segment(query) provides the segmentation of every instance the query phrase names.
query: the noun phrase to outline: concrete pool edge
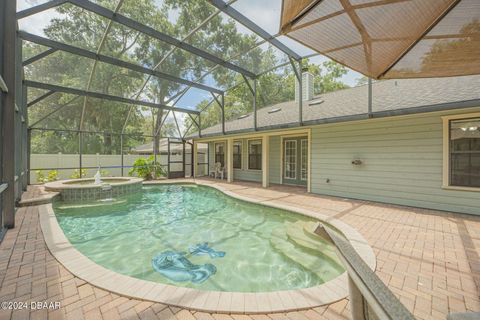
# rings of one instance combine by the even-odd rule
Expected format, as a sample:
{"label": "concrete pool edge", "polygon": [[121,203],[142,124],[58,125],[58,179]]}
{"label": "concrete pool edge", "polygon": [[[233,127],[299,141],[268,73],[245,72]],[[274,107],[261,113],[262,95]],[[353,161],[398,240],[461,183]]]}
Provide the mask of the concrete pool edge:
{"label": "concrete pool edge", "polygon": [[[304,289],[256,293],[205,291],[169,285],[143,280],[120,274],[105,268],[93,262],[77,250],[67,239],[58,223],[51,203],[39,206],[40,223],[46,244],[52,254],[66,269],[79,278],[95,286],[127,297],[161,303],[179,307],[201,311],[228,313],[265,313],[291,311],[315,307],[333,303],[348,296],[347,276],[345,272],[341,275],[321,285]],[[376,259],[372,249],[367,242],[355,229],[340,221],[311,210],[301,209],[280,203],[275,203],[275,200],[261,201],[236,194],[212,183],[190,179],[170,182],[164,181],[153,183],[155,184],[178,183],[182,184],[190,183],[212,187],[236,199],[287,210],[323,221],[342,231],[346,237],[373,271],[376,266]]]}

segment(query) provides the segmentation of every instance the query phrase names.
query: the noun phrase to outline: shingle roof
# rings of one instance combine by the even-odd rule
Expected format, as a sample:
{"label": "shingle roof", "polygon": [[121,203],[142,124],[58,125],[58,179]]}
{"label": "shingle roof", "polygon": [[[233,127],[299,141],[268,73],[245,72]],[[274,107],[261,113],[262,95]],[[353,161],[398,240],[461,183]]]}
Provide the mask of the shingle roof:
{"label": "shingle roof", "polygon": [[[374,82],[372,86],[372,112],[395,110],[471,100],[480,99],[480,75],[459,77],[389,80]],[[307,122],[317,120],[363,114],[367,113],[368,103],[368,86],[364,85],[320,95],[309,101],[303,101],[303,121]],[[258,128],[276,125],[284,125],[298,123],[298,103],[294,101],[285,102],[257,110],[257,124]],[[246,117],[225,122],[225,131],[235,131],[253,128],[253,114],[251,113]],[[202,130],[202,135],[222,134],[221,123]],[[268,112],[278,108],[282,109],[273,113]],[[191,135],[198,136],[198,132]]]}

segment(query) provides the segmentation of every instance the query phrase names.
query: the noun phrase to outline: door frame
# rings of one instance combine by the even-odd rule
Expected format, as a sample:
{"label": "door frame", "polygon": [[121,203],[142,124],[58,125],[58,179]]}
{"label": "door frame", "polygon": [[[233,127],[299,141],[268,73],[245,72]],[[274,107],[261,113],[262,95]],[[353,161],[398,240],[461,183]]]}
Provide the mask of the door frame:
{"label": "door frame", "polygon": [[[310,130],[304,133],[298,134],[284,135],[280,136],[280,184],[284,185],[303,186],[307,187],[307,191],[310,192],[311,184],[311,166],[310,162],[311,158],[311,134]],[[301,142],[302,138],[307,140],[307,175],[306,184],[293,184],[285,183],[284,174],[284,141],[290,139],[296,139]],[[300,150],[299,145],[297,141],[297,152]]]}

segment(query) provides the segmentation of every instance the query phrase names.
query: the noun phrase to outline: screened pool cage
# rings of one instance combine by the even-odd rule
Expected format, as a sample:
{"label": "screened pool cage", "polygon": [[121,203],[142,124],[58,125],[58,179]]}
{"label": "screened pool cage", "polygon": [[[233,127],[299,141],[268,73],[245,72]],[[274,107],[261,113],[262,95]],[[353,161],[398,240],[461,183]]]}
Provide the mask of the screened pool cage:
{"label": "screened pool cage", "polygon": [[[300,98],[307,87],[303,74],[305,67],[316,63],[321,70],[325,59],[309,48],[279,33],[282,0],[271,0],[267,11],[259,9],[265,5],[255,0],[206,0],[184,1],[152,0],[0,0],[0,45],[1,131],[1,177],[2,226],[13,226],[15,200],[19,200],[27,185],[56,179],[90,177],[100,168],[102,174],[108,176],[122,176],[133,174],[132,169],[147,164],[159,168],[154,176],[168,178],[189,177],[197,167],[196,176],[208,174],[208,144],[196,144],[197,157],[191,144],[195,138],[338,121],[366,119],[376,116],[371,81],[367,82],[356,109],[337,119],[313,119],[306,108],[310,107]],[[282,103],[295,110],[288,123],[274,124],[271,120],[280,115],[261,109]],[[389,116],[390,112],[383,111],[379,116]]]}
{"label": "screened pool cage", "polygon": [[[195,1],[188,5],[169,5],[161,1],[105,0],[89,1],[85,0],[17,1],[16,16],[14,1],[1,1],[8,16],[3,25],[16,45],[8,61],[15,61],[16,74],[15,93],[16,112],[13,117],[23,125],[17,126],[16,145],[24,145],[28,152],[18,151],[16,155],[17,199],[26,185],[56,179],[92,177],[98,169],[106,176],[128,176],[139,158],[150,159],[160,170],[159,175],[169,178],[193,176],[193,157],[192,138],[205,136],[201,130],[216,125],[224,134],[235,132],[227,123],[245,114],[250,115],[248,130],[258,130],[257,109],[277,103],[294,99],[294,92],[282,92],[282,83],[277,83],[276,92],[259,96],[258,87],[273,82],[272,78],[295,82],[302,87],[302,60],[316,56],[313,51],[277,33],[279,24],[263,25],[247,17],[245,9],[255,4],[252,0],[222,1]],[[198,174],[208,171],[208,145],[198,144]],[[281,1],[275,1],[272,15],[280,17]],[[302,122],[302,102],[299,98],[299,122]],[[243,99],[244,105],[238,106],[238,98]],[[41,29],[34,26],[42,20]]]}

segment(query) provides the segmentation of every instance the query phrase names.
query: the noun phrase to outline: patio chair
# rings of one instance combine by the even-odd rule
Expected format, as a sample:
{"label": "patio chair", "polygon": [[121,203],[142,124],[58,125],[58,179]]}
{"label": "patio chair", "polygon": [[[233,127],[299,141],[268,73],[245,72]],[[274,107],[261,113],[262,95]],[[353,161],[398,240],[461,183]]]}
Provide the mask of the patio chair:
{"label": "patio chair", "polygon": [[216,162],[215,165],[215,178],[219,178],[220,177],[223,181],[225,173],[225,168],[223,167],[222,166],[220,162]]}

